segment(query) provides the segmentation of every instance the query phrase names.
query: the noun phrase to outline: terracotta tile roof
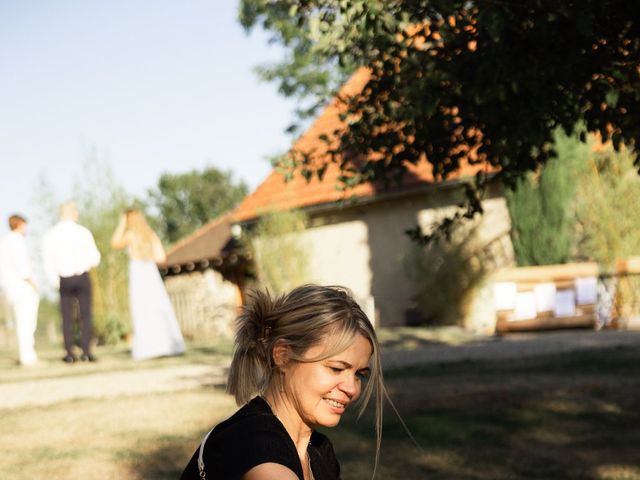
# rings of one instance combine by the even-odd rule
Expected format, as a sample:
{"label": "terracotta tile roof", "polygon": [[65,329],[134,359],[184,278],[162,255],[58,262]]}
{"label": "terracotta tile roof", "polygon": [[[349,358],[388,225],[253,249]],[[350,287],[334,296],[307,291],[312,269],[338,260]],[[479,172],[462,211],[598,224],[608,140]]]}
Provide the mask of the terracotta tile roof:
{"label": "terracotta tile roof", "polygon": [[[234,221],[240,222],[254,219],[268,211],[307,207],[333,203],[345,199],[356,197],[360,198],[373,197],[381,190],[371,183],[364,183],[346,191],[341,191],[337,188],[340,172],[338,164],[330,163],[321,182],[315,175],[309,182],[297,172],[290,181],[286,182],[283,174],[274,169],[255,191],[246,197],[232,213]],[[317,159],[326,156],[327,146],[319,137],[323,134],[329,135],[344,124],[339,117],[344,108],[344,104],[334,98],[312,125],[295,143],[292,148],[293,151],[307,152]],[[419,185],[433,183],[432,166],[425,160],[410,166],[401,186],[392,190],[412,189]],[[370,77],[369,69],[361,68],[355,72],[340,90],[340,97],[352,96],[363,89]],[[474,174],[480,167],[466,165],[455,175],[459,177]]]}
{"label": "terracotta tile roof", "polygon": [[208,223],[190,235],[180,240],[167,251],[167,260],[164,266],[182,265],[198,262],[204,260],[209,260],[222,257],[232,241],[231,228],[231,216],[226,214]]}

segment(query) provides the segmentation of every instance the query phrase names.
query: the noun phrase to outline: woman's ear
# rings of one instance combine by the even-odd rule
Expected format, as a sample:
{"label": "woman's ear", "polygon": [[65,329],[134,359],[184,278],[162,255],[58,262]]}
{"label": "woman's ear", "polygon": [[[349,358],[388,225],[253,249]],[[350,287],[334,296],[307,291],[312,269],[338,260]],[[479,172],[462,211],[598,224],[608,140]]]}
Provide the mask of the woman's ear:
{"label": "woman's ear", "polygon": [[272,351],[272,355],[273,361],[275,366],[279,368],[283,368],[289,360],[289,347],[286,342],[282,340],[278,340],[274,345]]}

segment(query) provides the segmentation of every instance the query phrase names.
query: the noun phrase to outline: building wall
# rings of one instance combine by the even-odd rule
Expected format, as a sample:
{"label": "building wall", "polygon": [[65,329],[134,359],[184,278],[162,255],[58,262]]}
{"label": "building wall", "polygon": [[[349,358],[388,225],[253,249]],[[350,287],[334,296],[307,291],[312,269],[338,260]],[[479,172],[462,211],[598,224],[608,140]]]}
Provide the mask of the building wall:
{"label": "building wall", "polygon": [[339,285],[349,288],[364,310],[375,323],[376,317],[371,293],[372,273],[369,266],[371,261],[367,226],[364,221],[351,214],[334,216],[330,219],[318,217],[313,220],[313,225],[301,234],[309,255],[309,281],[325,285]]}
{"label": "building wall", "polygon": [[[349,288],[370,318],[378,325],[387,326],[407,325],[407,314],[413,305],[414,288],[407,275],[405,264],[411,261],[410,252],[415,247],[404,231],[419,224],[426,232],[432,223],[453,212],[460,196],[452,190],[435,189],[430,192],[362,205],[346,205],[328,212],[311,214],[309,227],[301,235],[309,255],[309,278],[305,281],[328,285],[342,285]],[[198,272],[166,277],[165,282],[184,333],[188,337],[207,335],[231,335],[236,312],[236,285],[226,281],[214,270]],[[497,191],[491,193],[483,203],[485,213],[478,219],[477,239],[480,258],[493,268],[513,265],[513,251],[509,235],[511,226],[506,201]],[[479,288],[466,319],[460,321],[469,329],[492,334],[495,323],[495,313],[489,285]]]}
{"label": "building wall", "polygon": [[[423,194],[401,199],[396,199],[354,207],[347,206],[330,214],[314,215],[310,226],[304,234],[304,239],[311,247],[311,281],[323,284],[339,284],[349,287],[365,309],[369,310],[373,319],[381,326],[406,325],[406,311],[411,307],[414,290],[406,272],[405,262],[410,261],[408,254],[414,246],[404,231],[418,224],[425,230],[435,221],[452,212],[458,198],[453,191],[440,191],[429,195]],[[480,217],[477,235],[480,251],[486,251],[485,260],[492,263],[492,267],[511,265],[513,261],[513,252],[509,236],[510,222],[506,202],[502,196],[495,194],[483,203],[485,214]],[[475,302],[468,319],[463,322],[471,329],[487,330],[486,322],[494,318],[491,311],[484,308],[483,302]]]}

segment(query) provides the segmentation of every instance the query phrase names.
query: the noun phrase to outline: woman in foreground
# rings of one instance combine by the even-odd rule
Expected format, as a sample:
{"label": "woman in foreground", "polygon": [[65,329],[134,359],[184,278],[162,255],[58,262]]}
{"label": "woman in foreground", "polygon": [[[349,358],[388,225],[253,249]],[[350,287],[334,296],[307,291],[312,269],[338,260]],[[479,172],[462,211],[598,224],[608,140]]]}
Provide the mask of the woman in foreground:
{"label": "woman in foreground", "polygon": [[369,320],[350,294],[344,288],[306,285],[295,289],[288,294],[274,299],[267,293],[254,292],[238,319],[235,348],[230,370],[227,388],[242,408],[209,432],[183,472],[181,480],[209,479],[240,480],[332,480],[340,478],[340,469],[331,444],[327,437],[314,430],[318,427],[332,427],[337,425],[344,413],[357,399],[361,398],[360,413],[374,391],[376,406],[376,464],[380,444],[381,410],[383,388],[379,348],[375,332]]}

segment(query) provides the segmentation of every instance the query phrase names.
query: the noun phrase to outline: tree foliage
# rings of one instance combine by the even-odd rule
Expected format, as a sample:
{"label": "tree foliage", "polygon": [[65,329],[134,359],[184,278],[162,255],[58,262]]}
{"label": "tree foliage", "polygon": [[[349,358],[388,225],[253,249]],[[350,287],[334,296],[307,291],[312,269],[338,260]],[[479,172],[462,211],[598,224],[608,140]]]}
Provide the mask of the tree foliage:
{"label": "tree foliage", "polygon": [[[315,33],[317,26],[316,20],[306,16],[299,17],[295,22],[292,17],[301,6],[301,2],[271,2],[267,0],[241,0],[238,18],[243,27],[249,32],[258,25],[270,34],[269,42],[281,44],[286,47],[286,55],[283,61],[256,66],[256,72],[262,80],[276,82],[280,93],[285,96],[298,99],[299,105],[295,112],[298,120],[304,120],[315,115],[328,99],[332,97],[340,86],[357,67],[356,59],[342,58],[338,64],[336,57],[317,48]],[[298,132],[299,124],[295,121],[288,129],[291,133]]]}
{"label": "tree foliage", "polygon": [[99,343],[116,344],[132,332],[132,328],[129,309],[128,286],[128,261],[125,255],[112,249],[110,243],[111,237],[121,214],[130,205],[131,197],[117,182],[108,163],[100,160],[95,151],[88,156],[84,166],[83,177],[75,183],[73,199],[77,204],[80,215],[79,223],[85,226],[92,232],[101,255],[100,264],[92,270],[94,331]]}
{"label": "tree foliage", "polygon": [[468,224],[466,228],[457,230],[448,241],[437,240],[424,245],[415,244],[404,262],[405,269],[414,289],[414,300],[420,313],[419,319],[414,322],[429,325],[456,325],[463,326],[474,295],[486,277],[489,264],[477,248],[477,225]]}
{"label": "tree foliage", "polygon": [[[640,206],[640,178],[633,167],[634,155],[624,148],[616,153],[610,145],[606,145],[589,155],[586,171],[579,184],[577,211],[577,249],[581,257],[597,261],[604,272],[615,272],[616,262],[640,254],[640,217],[638,213]],[[636,275],[622,275],[616,279],[616,304],[618,319],[621,326],[632,319],[640,319],[640,278]]]}
{"label": "tree foliage", "polygon": [[158,212],[154,223],[158,225],[160,235],[167,241],[172,243],[189,234],[220,215],[236,206],[247,193],[247,186],[243,181],[235,182],[231,172],[224,172],[210,166],[202,171],[193,170],[182,174],[173,174],[165,173],[161,175],[156,188],[148,191],[149,202]]}
{"label": "tree foliage", "polygon": [[577,136],[568,137],[557,131],[555,143],[559,158],[550,160],[540,171],[529,175],[511,192],[506,192],[513,225],[513,244],[519,265],[550,264],[584,260],[596,261],[607,271],[614,268],[616,261],[636,255],[640,252],[640,237],[634,233],[640,229],[640,218],[637,214],[640,194],[640,179],[634,167],[636,155],[623,146],[617,153],[610,143],[603,144],[591,135],[588,143],[580,142]]}
{"label": "tree foliage", "polygon": [[617,153],[610,145],[605,145],[597,151],[591,152],[578,185],[578,200],[576,208],[577,238],[577,248],[580,256],[598,261],[607,270],[612,269],[617,260],[640,254],[640,217],[638,213],[640,206],[640,178],[636,173],[633,166],[635,157],[626,148]]}
{"label": "tree foliage", "polygon": [[[348,107],[344,120],[348,127],[334,133],[337,140],[328,161],[339,163],[348,184],[401,176],[408,166],[426,158],[433,166],[435,179],[444,179],[459,171],[465,161],[488,165],[506,185],[513,187],[519,179],[557,155],[553,146],[553,133],[559,126],[569,135],[582,120],[588,131],[599,132],[604,140],[611,139],[616,150],[621,144],[634,145],[640,136],[640,79],[638,64],[640,50],[640,3],[617,0],[591,0],[558,2],[554,0],[348,0],[242,0],[243,24],[263,26],[290,54],[282,63],[288,70],[272,70],[273,78],[291,83],[284,92],[305,92],[305,77],[332,65],[348,69],[353,65],[368,67],[371,77],[361,93],[344,100]],[[324,169],[303,156],[294,162],[299,170],[313,171],[321,177]],[[469,217],[479,210],[479,189],[468,189]],[[298,48],[317,60],[298,65]],[[481,173],[476,177],[476,186],[483,187],[487,177]]]}
{"label": "tree foliage", "polygon": [[567,262],[575,253],[572,249],[575,245],[575,217],[576,197],[579,183],[587,166],[590,146],[578,140],[576,136],[568,137],[557,130],[554,145],[559,157],[550,160],[543,168],[522,178],[517,184],[515,189],[506,193],[512,225],[512,240],[517,263],[522,266],[559,264]]}
{"label": "tree foliage", "polygon": [[284,293],[303,283],[310,281],[309,268],[310,252],[303,235],[308,219],[305,213],[299,210],[269,212],[261,217],[251,235],[250,241],[253,251],[255,262],[257,277],[260,287],[279,294]]}
{"label": "tree foliage", "polygon": [[[117,343],[131,332],[127,287],[128,282],[127,257],[120,252],[114,251],[110,245],[110,240],[120,215],[131,202],[131,198],[117,182],[108,163],[100,158],[96,148],[92,147],[85,152],[85,160],[82,170],[75,179],[72,198],[59,198],[54,186],[49,183],[46,177],[41,177],[34,198],[39,208],[36,220],[37,227],[33,232],[40,244],[45,232],[58,221],[60,203],[71,200],[76,202],[80,214],[79,223],[85,226],[92,232],[101,255],[100,264],[91,273],[93,288],[93,318],[94,334],[99,343]],[[41,258],[36,256],[37,265],[41,265]],[[57,293],[53,298],[57,299]]]}

